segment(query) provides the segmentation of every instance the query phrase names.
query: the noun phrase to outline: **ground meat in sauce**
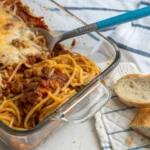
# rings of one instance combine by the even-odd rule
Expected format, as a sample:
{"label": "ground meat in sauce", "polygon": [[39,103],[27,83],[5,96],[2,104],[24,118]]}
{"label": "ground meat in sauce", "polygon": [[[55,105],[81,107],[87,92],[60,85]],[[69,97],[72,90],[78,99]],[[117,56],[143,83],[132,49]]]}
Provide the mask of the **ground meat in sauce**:
{"label": "ground meat in sauce", "polygon": [[[24,72],[23,75],[23,77],[21,76],[17,78],[11,82],[7,82],[8,80],[8,78],[7,77],[5,81],[7,84],[7,88],[4,90],[0,90],[0,97],[5,96],[7,96],[11,94],[19,94],[23,93],[22,97],[18,100],[20,100],[20,105],[22,106],[18,106],[23,108],[22,113],[23,113],[28,110],[30,110],[29,106],[32,107],[37,104],[44,98],[47,96],[47,90],[52,93],[56,91],[58,85],[62,88],[69,79],[69,78],[58,69],[57,68],[51,76],[51,69],[48,65],[43,67],[44,68],[36,67],[32,67],[32,69],[27,68],[24,64],[23,64],[18,71],[18,73],[20,72]],[[32,64],[32,65],[41,61],[49,59],[50,57],[49,53],[47,54],[39,54],[32,56],[28,56],[28,58],[27,63]],[[8,67],[7,70],[9,77],[12,73],[15,66],[11,67]],[[65,64],[69,63],[68,62],[68,58],[63,58],[60,63]],[[19,40],[15,40],[17,41],[13,41],[15,46],[19,46]],[[62,49],[61,45],[58,49]],[[66,52],[62,51],[61,53],[66,53],[67,51]]]}
{"label": "ground meat in sauce", "polygon": [[29,41],[25,40],[21,40],[20,43],[20,47],[25,48],[29,48],[30,46],[30,45]]}
{"label": "ground meat in sauce", "polygon": [[29,41],[25,40],[18,39],[14,39],[13,41],[12,39],[12,45],[18,48],[29,48],[30,46],[30,45]]}
{"label": "ground meat in sauce", "polygon": [[32,72],[34,77],[41,77],[42,73],[40,69],[34,68],[33,67]]}
{"label": "ground meat in sauce", "polygon": [[34,82],[32,83],[29,84],[29,85],[25,90],[22,97],[21,96],[20,101],[26,103],[27,102],[32,103],[35,104],[33,103],[38,103],[40,98],[42,97],[42,93],[41,93],[37,90],[38,88],[38,83]]}
{"label": "ground meat in sauce", "polygon": [[36,57],[34,56],[29,56],[27,62],[32,65],[35,64],[36,60]]}
{"label": "ground meat in sauce", "polygon": [[53,58],[54,57],[55,57],[62,54],[71,54],[72,55],[68,50],[64,50],[64,47],[60,44],[56,44],[55,48],[54,49],[51,54]]}
{"label": "ground meat in sauce", "polygon": [[27,103],[27,102],[31,104],[37,104],[41,101],[40,100],[42,97],[41,93],[35,92],[27,92],[29,93],[24,93],[22,97],[20,99],[21,102]]}
{"label": "ground meat in sauce", "polygon": [[48,53],[46,54],[40,54],[28,56],[28,58],[27,62],[32,65],[36,63],[50,58],[50,54]]}
{"label": "ground meat in sauce", "polygon": [[21,81],[17,80],[11,84],[11,91],[16,94],[19,93],[21,93],[23,90],[23,83]]}
{"label": "ground meat in sauce", "polygon": [[31,70],[25,70],[24,73],[24,78],[31,78],[33,75],[33,71]]}
{"label": "ground meat in sauce", "polygon": [[61,88],[63,85],[63,84],[57,80],[55,79],[50,79],[48,80],[41,80],[40,85],[42,87],[47,88],[45,89],[50,89],[53,88],[51,89],[56,90],[58,84]]}
{"label": "ground meat in sauce", "polygon": [[42,36],[37,37],[38,41],[37,42],[38,45],[42,46],[46,46],[47,43],[44,37]]}
{"label": "ground meat in sauce", "polygon": [[49,84],[48,80],[41,80],[40,85],[40,86],[45,88],[49,88]]}
{"label": "ground meat in sauce", "polygon": [[[34,104],[38,104],[41,100],[42,99],[47,95],[47,89],[42,87],[40,84],[37,84],[33,85],[35,84],[30,84],[30,86],[28,86],[28,87],[21,98],[20,101],[26,103]],[[50,89],[49,91],[51,91]]]}
{"label": "ground meat in sauce", "polygon": [[13,40],[12,41],[12,45],[16,47],[19,47],[20,44],[19,41],[20,43],[19,39],[15,39]]}
{"label": "ground meat in sauce", "polygon": [[3,96],[8,96],[10,93],[11,92],[9,88],[6,88],[3,92]]}
{"label": "ground meat in sauce", "polygon": [[[29,103],[24,104],[23,102],[20,102],[18,106],[20,111],[20,114],[25,117],[26,115],[26,113],[27,115],[32,108],[33,108],[33,104]],[[35,103],[35,105],[36,105],[36,104]]]}
{"label": "ground meat in sauce", "polygon": [[0,89],[0,100],[3,96],[3,92],[1,88]]}
{"label": "ground meat in sauce", "polygon": [[58,80],[54,79],[53,79],[51,80],[50,81],[50,86],[54,89],[58,88],[57,87],[57,85],[60,85],[58,86],[63,87],[64,84]]}
{"label": "ground meat in sauce", "polygon": [[8,24],[4,25],[4,29],[6,30],[10,30],[14,28],[14,24],[12,23],[6,23]]}
{"label": "ground meat in sauce", "polygon": [[20,19],[16,16],[13,16],[13,19],[12,17],[10,21],[14,22],[18,22],[19,20]]}
{"label": "ground meat in sauce", "polygon": [[[45,29],[49,31],[48,26],[45,24],[44,19],[43,17],[37,17],[31,13],[31,12],[28,6],[22,4],[20,1],[14,0],[16,2],[17,8],[16,12],[19,17],[21,17],[24,22],[31,27],[31,26],[34,27],[39,27]],[[11,4],[15,3],[11,1],[13,0],[8,0],[7,3],[10,2]]]}
{"label": "ground meat in sauce", "polygon": [[8,70],[7,72],[9,76],[11,76],[13,72],[13,70]]}
{"label": "ground meat in sauce", "polygon": [[58,70],[52,75],[51,79],[56,79],[63,83],[63,84],[68,81],[68,77],[60,71]]}
{"label": "ground meat in sauce", "polygon": [[[41,99],[47,95],[47,89],[50,92],[54,92],[56,89],[58,84],[60,86],[58,87],[63,87],[66,82],[68,81],[68,77],[62,73],[58,70],[49,78],[50,70],[49,68],[45,67],[42,70],[42,77],[33,77],[30,79],[26,80],[27,82],[27,83],[25,87],[25,82],[23,83],[24,91],[25,91],[23,95],[20,100],[20,101],[25,103],[27,102],[33,104],[37,104]],[[43,75],[47,76],[46,77],[46,78],[43,79]]]}
{"label": "ground meat in sauce", "polygon": [[23,83],[23,87],[26,88],[28,87],[30,83],[30,79],[25,79],[21,82]]}
{"label": "ground meat in sauce", "polygon": [[50,78],[51,70],[48,66],[44,66],[46,67],[43,67],[42,72],[42,78],[45,79],[49,79]]}
{"label": "ground meat in sauce", "polygon": [[71,45],[72,47],[75,46],[76,42],[76,40],[74,38]]}

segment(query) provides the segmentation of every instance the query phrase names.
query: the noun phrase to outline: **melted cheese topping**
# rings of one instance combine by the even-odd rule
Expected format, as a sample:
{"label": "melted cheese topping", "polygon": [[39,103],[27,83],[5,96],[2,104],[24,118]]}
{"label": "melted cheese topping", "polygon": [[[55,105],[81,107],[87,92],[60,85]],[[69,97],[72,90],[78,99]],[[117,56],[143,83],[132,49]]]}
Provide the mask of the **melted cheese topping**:
{"label": "melted cheese topping", "polygon": [[[37,44],[35,39],[36,37],[33,32],[29,30],[25,23],[18,18],[13,16],[13,12],[11,13],[7,13],[6,9],[1,6],[0,7],[0,64],[6,65],[12,65],[21,61],[23,58],[26,59],[26,56],[32,54],[40,54],[42,51],[42,47],[38,45]],[[28,46],[21,46],[23,47],[16,46],[12,43],[14,39],[18,39],[21,41],[25,41],[27,45]]]}

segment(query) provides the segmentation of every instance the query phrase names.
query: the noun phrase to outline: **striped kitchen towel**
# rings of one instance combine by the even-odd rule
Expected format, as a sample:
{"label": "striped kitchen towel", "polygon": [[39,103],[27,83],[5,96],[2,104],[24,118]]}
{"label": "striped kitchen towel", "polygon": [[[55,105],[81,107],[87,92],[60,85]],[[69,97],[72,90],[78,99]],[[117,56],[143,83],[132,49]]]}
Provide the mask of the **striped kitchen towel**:
{"label": "striped kitchen towel", "polygon": [[127,106],[121,102],[113,91],[113,84],[117,82],[118,79],[125,75],[135,73],[140,73],[137,68],[135,64],[131,63],[120,63],[118,67],[112,72],[110,76],[107,77],[106,82],[107,86],[111,89],[112,93],[112,96],[108,103],[95,115],[96,123],[96,129],[99,137],[101,141],[102,148],[104,149],[111,150],[111,149],[116,150],[135,150],[142,149],[147,150],[145,149],[150,149],[150,140],[140,135],[134,131],[129,127],[130,122],[131,122],[137,113],[138,109],[134,107],[131,107]]}
{"label": "striped kitchen towel", "polygon": [[[149,149],[150,143],[149,139],[143,137],[138,134],[128,127],[130,122],[134,117],[139,109],[133,107],[129,107],[125,105],[118,99],[113,91],[113,86],[111,85],[110,87],[112,91],[113,95],[110,101],[95,115],[96,121],[96,127],[101,143],[103,149],[110,150],[110,149],[117,150],[137,150],[142,149],[144,150]],[[119,74],[123,71],[122,75],[129,73],[133,73],[142,72],[146,74],[150,72],[150,16],[142,19],[114,27],[110,28],[100,31],[100,32],[106,36],[120,48],[122,56],[121,61],[124,62],[132,62],[129,64],[121,64],[119,68],[111,76],[115,77],[108,80],[115,82],[121,75]],[[103,0],[70,0],[55,0],[62,5],[67,9],[87,23],[91,23],[108,18],[109,17],[117,15],[139,8],[145,7],[150,5],[150,0]],[[95,40],[100,40],[95,37],[92,38]],[[126,68],[128,71],[124,72]]]}

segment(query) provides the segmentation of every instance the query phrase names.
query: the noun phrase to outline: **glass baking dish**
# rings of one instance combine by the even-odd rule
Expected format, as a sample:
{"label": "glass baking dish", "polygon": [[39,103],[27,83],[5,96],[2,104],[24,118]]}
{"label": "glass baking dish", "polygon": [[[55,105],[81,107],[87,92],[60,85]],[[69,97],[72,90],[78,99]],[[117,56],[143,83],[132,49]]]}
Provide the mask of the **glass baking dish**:
{"label": "glass baking dish", "polygon": [[[100,81],[108,74],[118,65],[120,58],[120,53],[116,45],[115,45],[105,37],[99,33],[93,33],[74,38],[76,41],[76,45],[73,47],[71,47],[72,39],[67,40],[61,43],[67,48],[72,50],[73,52],[82,54],[89,57],[89,58],[97,63],[103,71],[102,73],[93,80],[75,95],[66,102],[47,118],[33,129],[25,131],[20,131],[14,130],[8,127],[2,122],[0,122],[0,136],[1,140],[14,149],[23,150],[28,150],[32,149],[37,146],[46,139],[46,137],[51,135],[67,122],[80,123],[85,121],[92,117],[109,99],[111,95],[109,89],[104,86]],[[47,0],[42,1],[40,0],[22,0],[23,3],[27,4],[34,13],[38,16],[44,16],[45,21],[54,36],[81,26],[85,23],[80,20],[80,19],[66,11],[60,6],[53,1]],[[109,65],[104,65],[108,61],[112,63]]]}

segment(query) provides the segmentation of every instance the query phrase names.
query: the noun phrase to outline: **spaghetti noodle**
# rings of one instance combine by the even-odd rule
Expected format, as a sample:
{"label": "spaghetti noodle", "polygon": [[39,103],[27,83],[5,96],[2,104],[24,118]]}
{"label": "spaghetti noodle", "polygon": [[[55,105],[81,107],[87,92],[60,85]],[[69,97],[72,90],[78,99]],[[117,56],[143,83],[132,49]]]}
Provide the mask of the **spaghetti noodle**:
{"label": "spaghetti noodle", "polygon": [[[53,53],[50,56],[46,47],[45,41],[43,37],[38,37],[33,33],[25,26],[26,31],[29,31],[30,35],[34,35],[32,40],[30,39],[23,39],[22,35],[19,35],[21,39],[10,39],[13,41],[4,44],[8,44],[15,48],[16,53],[14,55],[19,53],[17,61],[8,61],[12,63],[6,63],[6,64],[1,61],[0,74],[0,120],[8,126],[16,130],[25,130],[30,129],[34,127],[41,122],[53,112],[61,105],[75,94],[93,79],[100,74],[100,71],[96,64],[84,56],[79,54],[75,54],[66,50],[65,51],[59,43],[56,47]],[[11,4],[9,8],[14,8],[12,13],[19,12],[19,16],[22,16],[20,11],[23,6],[18,0],[19,4],[14,7]],[[30,15],[27,24],[34,22],[33,24],[37,26],[37,19],[35,24],[34,17]],[[19,30],[23,30],[21,29],[25,27],[21,20],[21,28],[19,24]],[[1,3],[0,8],[7,4],[0,0]],[[23,52],[28,50],[29,48],[31,52],[25,55]],[[41,27],[47,27],[41,23],[42,21],[40,20]],[[9,34],[12,35],[15,33],[11,31]],[[10,15],[8,21],[12,19]],[[23,13],[25,16],[25,11],[24,9]],[[4,34],[2,38],[6,38]],[[0,57],[2,53],[0,49]],[[32,52],[35,51],[36,46],[36,53]],[[8,59],[10,57],[4,56]],[[9,24],[6,21],[5,24]],[[13,28],[15,25],[13,23]],[[20,22],[19,20],[16,21]]]}

